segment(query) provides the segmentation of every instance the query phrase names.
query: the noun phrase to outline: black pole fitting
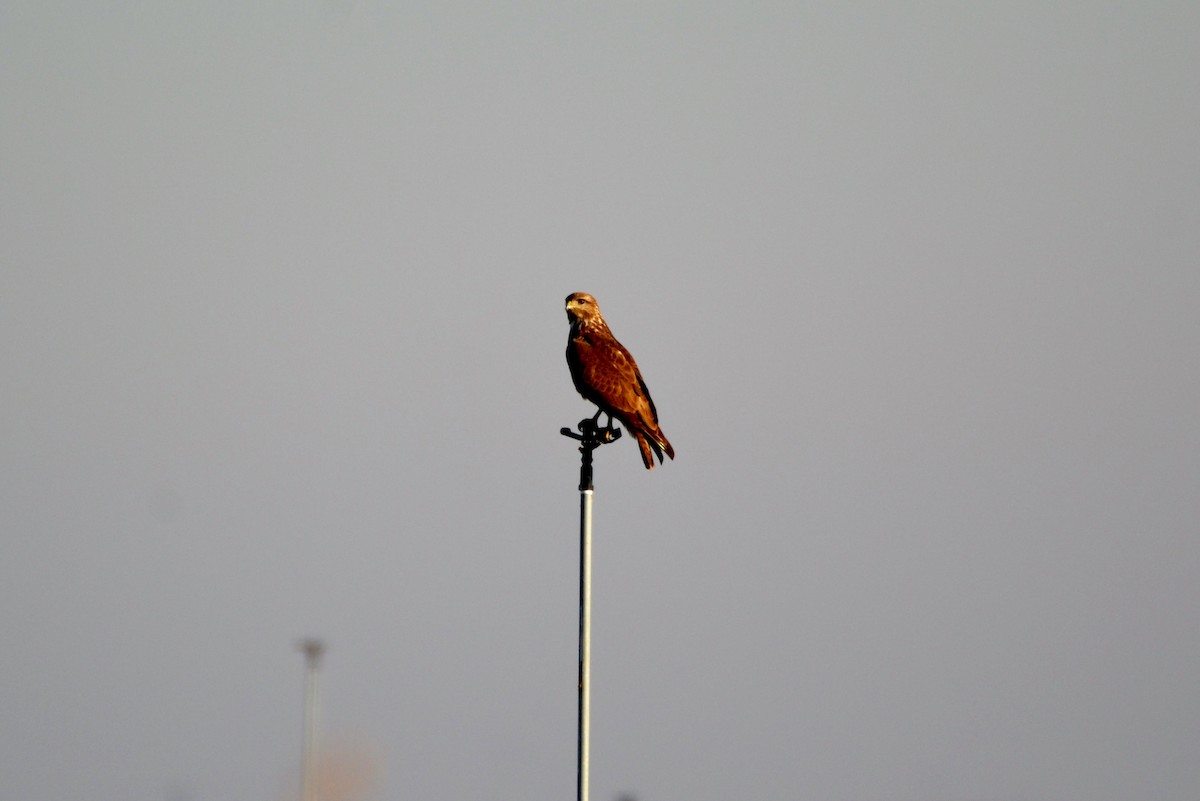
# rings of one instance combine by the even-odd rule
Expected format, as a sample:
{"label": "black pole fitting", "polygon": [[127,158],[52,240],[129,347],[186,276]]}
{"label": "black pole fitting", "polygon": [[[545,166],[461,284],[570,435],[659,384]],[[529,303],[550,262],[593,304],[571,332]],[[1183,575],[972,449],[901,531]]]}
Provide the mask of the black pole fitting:
{"label": "black pole fitting", "polygon": [[604,444],[615,442],[621,435],[621,430],[613,427],[612,417],[608,416],[608,423],[603,427],[599,427],[598,420],[602,412],[598,411],[595,416],[580,421],[578,425],[579,434],[575,433],[565,426],[559,431],[563,435],[581,442],[579,450],[582,454],[579,491],[593,490],[592,475],[592,451]]}

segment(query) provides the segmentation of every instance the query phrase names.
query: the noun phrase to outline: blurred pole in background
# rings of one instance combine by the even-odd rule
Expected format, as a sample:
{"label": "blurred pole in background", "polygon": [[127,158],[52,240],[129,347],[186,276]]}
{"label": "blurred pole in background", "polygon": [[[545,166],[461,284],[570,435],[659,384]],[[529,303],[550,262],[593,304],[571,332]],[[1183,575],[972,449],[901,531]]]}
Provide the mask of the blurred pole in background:
{"label": "blurred pole in background", "polygon": [[304,692],[305,696],[303,748],[301,787],[302,801],[316,801],[315,765],[314,759],[318,704],[317,687],[318,670],[325,647],[322,641],[310,638],[302,641],[297,647],[305,654],[305,671]]}

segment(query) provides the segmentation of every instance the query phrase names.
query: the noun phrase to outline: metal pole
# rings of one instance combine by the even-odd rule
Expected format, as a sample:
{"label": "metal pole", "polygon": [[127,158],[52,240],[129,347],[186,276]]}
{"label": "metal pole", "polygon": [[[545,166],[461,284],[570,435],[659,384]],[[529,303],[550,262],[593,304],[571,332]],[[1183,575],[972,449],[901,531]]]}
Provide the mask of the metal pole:
{"label": "metal pole", "polygon": [[592,504],[594,491],[592,481],[592,451],[601,445],[615,441],[622,433],[612,427],[612,421],[603,429],[598,426],[599,412],[596,417],[581,421],[578,426],[581,434],[575,434],[567,428],[560,429],[562,434],[580,441],[580,451],[582,455],[579,487],[581,503],[580,526],[580,571],[577,752],[577,801],[588,801],[589,783],[590,720],[590,643],[591,619]]}
{"label": "metal pole", "polygon": [[580,599],[579,616],[578,717],[577,746],[577,801],[588,801],[590,733],[590,660],[592,513],[593,488],[581,489]]}
{"label": "metal pole", "polygon": [[299,649],[305,654],[306,666],[304,687],[305,699],[301,796],[303,801],[317,801],[314,758],[318,705],[317,686],[318,670],[321,656],[325,648],[324,644],[318,639],[306,639],[299,644]]}

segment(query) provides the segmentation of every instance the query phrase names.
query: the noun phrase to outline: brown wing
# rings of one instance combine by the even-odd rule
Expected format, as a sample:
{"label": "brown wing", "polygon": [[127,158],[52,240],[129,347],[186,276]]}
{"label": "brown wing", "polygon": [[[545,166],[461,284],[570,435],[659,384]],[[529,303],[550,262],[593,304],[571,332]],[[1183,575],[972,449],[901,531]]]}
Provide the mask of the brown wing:
{"label": "brown wing", "polygon": [[605,329],[582,332],[571,340],[567,353],[568,362],[576,387],[581,395],[618,420],[637,437],[647,470],[653,467],[652,450],[661,463],[663,450],[673,459],[673,449],[659,428],[656,409],[633,356]]}

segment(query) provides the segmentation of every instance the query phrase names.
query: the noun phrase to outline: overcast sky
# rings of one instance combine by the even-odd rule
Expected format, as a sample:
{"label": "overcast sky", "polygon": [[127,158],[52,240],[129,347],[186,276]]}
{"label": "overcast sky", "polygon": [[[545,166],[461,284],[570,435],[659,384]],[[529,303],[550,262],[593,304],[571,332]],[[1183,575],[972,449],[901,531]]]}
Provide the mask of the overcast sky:
{"label": "overcast sky", "polygon": [[558,431],[591,414],[566,371],[564,296],[589,291],[641,366],[678,459],[647,474],[629,437],[596,453],[592,796],[595,800],[1069,801],[1192,800],[1200,783],[1200,321],[1200,4],[1165,2],[700,3],[70,2],[9,0],[0,7],[0,643],[0,798],[24,801],[292,801],[301,757],[302,636],[326,639],[321,745],[342,770],[322,801],[572,798],[575,778],[578,452]]}

